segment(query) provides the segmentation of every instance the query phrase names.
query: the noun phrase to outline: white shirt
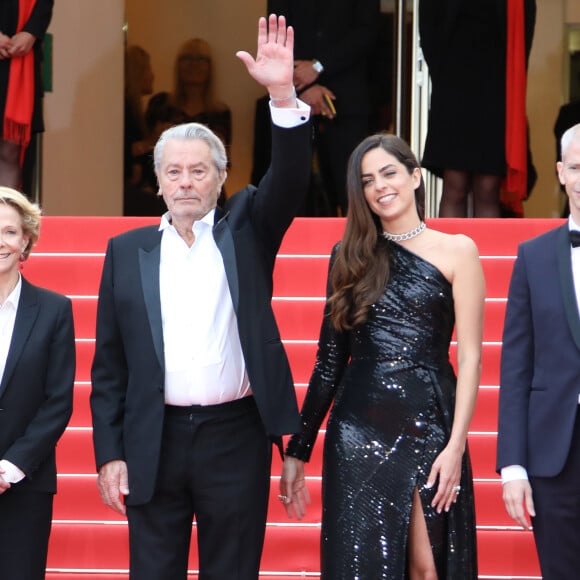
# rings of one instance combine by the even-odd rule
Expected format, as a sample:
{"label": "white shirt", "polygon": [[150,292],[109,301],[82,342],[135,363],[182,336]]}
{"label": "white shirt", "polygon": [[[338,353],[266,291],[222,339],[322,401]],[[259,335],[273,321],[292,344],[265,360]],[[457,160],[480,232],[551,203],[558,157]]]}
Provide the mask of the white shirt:
{"label": "white shirt", "polygon": [[[165,362],[165,404],[181,406],[220,404],[248,396],[251,390],[241,346],[237,323],[222,257],[213,239],[214,209],[192,226],[196,241],[189,247],[171,224],[169,211],[162,217],[160,228],[162,232],[160,264],[160,292]],[[287,128],[304,124],[310,116],[310,107],[297,99],[297,109],[276,108],[270,104],[272,120],[276,125]]]}
{"label": "white shirt", "polygon": [[292,128],[298,126],[307,122],[310,116],[311,107],[299,99],[296,99],[297,103],[297,108],[284,108],[274,107],[271,102],[269,103],[272,122],[276,125],[283,128]]}
{"label": "white shirt", "polygon": [[[5,369],[8,354],[12,338],[17,310],[21,293],[22,281],[20,275],[18,281],[13,290],[2,305],[0,305],[0,381],[2,380]],[[0,475],[7,483],[17,483],[23,479],[26,475],[16,466],[3,458],[0,462],[0,470],[4,471]]]}
{"label": "white shirt", "polygon": [[[575,248],[571,247],[572,270],[577,304],[579,313],[580,313],[580,246]],[[580,231],[580,225],[576,224],[571,216],[569,218],[569,230],[575,230]]]}
{"label": "white shirt", "polygon": [[195,242],[190,248],[170,223],[168,213],[163,216],[160,228],[163,232],[161,244],[160,289],[165,361],[165,400],[167,404],[183,406],[219,404],[248,396],[251,392],[239,338],[238,327],[222,258],[213,238],[214,209],[201,220],[194,223]]}
{"label": "white shirt", "polygon": [[[580,313],[580,247],[575,248],[570,245],[571,251],[572,270],[575,290],[576,300],[578,308],[578,312]],[[502,484],[515,480],[528,479],[527,471],[523,466],[517,465],[510,465],[501,469],[501,474]],[[570,214],[568,222],[569,230],[580,230],[580,225],[575,223],[571,215]],[[579,396],[579,405],[580,403],[580,394]]]}

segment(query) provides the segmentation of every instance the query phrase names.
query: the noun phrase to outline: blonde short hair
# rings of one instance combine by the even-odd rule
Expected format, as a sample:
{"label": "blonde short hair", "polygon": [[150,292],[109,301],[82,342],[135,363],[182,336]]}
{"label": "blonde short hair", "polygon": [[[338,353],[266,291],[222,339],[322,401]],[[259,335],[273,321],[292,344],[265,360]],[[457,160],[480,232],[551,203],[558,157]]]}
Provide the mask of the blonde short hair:
{"label": "blonde short hair", "polygon": [[29,201],[27,197],[21,193],[11,188],[0,186],[0,203],[13,207],[21,215],[23,234],[29,238],[28,244],[23,252],[24,259],[27,259],[33,246],[37,243],[40,231],[41,211],[38,205]]}

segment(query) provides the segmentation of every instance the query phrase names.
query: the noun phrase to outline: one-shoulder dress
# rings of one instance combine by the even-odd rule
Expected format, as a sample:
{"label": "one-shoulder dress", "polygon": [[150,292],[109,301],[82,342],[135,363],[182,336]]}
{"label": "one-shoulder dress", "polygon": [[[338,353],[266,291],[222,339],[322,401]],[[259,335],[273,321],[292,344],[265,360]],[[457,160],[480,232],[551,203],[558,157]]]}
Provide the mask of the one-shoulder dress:
{"label": "one-shoulder dress", "polygon": [[308,462],[321,423],[333,402],[325,434],[322,490],[321,577],[327,580],[395,580],[407,578],[407,544],[413,492],[419,490],[439,579],[470,580],[477,578],[477,563],[473,485],[468,450],[464,454],[459,498],[448,513],[437,514],[430,504],[437,486],[429,490],[424,487],[433,462],[448,441],[453,419],[456,377],[448,355],[454,324],[454,309],[451,285],[435,266],[393,242],[390,242],[390,278],[381,297],[371,306],[367,321],[349,332],[337,332],[324,315],[316,362],[302,411],[302,431],[291,438],[286,452]]}

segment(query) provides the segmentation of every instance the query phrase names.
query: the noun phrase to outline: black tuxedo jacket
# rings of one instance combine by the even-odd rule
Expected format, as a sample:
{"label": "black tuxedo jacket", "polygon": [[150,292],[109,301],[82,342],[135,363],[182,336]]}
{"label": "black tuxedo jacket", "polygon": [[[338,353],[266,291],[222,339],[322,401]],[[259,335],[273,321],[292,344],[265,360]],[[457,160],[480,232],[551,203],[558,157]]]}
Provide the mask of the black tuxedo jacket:
{"label": "black tuxedo jacket", "polygon": [[554,477],[562,470],[569,452],[580,392],[580,318],[575,295],[567,224],[559,227],[520,245],[511,280],[506,313],[501,366],[497,469],[514,464],[523,465],[531,476]]}
{"label": "black tuxedo jacket", "polygon": [[16,316],[13,334],[0,387],[0,458],[10,461],[28,476],[5,493],[32,491],[55,493],[56,489],[56,473],[55,450],[56,444],[66,427],[72,412],[73,392],[75,369],[75,347],[72,309],[70,300],[63,296],[29,284],[23,277],[21,294]]}
{"label": "black tuxedo jacket", "polygon": [[[92,394],[93,432],[97,467],[111,460],[122,459],[128,464],[130,495],[126,498],[129,505],[145,504],[153,493],[158,466],[164,413],[164,358],[159,279],[161,233],[156,225],[131,231],[110,240],[105,260],[99,295],[95,356],[92,369]],[[223,210],[216,209],[213,235],[222,256],[238,323],[240,338],[251,386],[266,431],[273,439],[299,430],[299,418],[292,377],[271,306],[273,266],[282,238],[301,204],[307,189],[311,156],[309,123],[290,129],[272,127],[273,144],[271,168],[258,187],[248,186],[227,201]]]}

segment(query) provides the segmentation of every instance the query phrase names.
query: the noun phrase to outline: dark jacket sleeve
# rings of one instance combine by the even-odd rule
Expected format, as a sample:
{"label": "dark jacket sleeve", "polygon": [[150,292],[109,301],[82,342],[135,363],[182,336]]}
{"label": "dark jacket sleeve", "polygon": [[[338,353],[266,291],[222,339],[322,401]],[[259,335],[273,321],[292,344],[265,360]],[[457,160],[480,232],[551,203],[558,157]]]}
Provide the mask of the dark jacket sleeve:
{"label": "dark jacket sleeve", "polygon": [[498,423],[497,460],[497,471],[506,466],[515,464],[527,467],[527,452],[528,408],[533,369],[534,351],[530,296],[524,255],[520,246],[510,282],[502,342],[500,378],[500,393]]}
{"label": "dark jacket sleeve", "polygon": [[284,128],[271,124],[272,143],[270,164],[252,199],[252,220],[263,241],[272,251],[277,252],[286,231],[302,205],[307,194],[310,175],[312,150],[311,127],[310,121],[292,128]]}
{"label": "dark jacket sleeve", "polygon": [[42,39],[46,32],[51,21],[53,10],[54,0],[36,0],[36,2],[30,17],[22,30],[31,33],[37,39]]}
{"label": "dark jacket sleeve", "polygon": [[[334,399],[335,394],[350,356],[349,333],[337,331],[330,322],[328,300],[326,304],[319,338],[317,355],[315,364],[301,412],[301,419],[302,431],[291,438],[287,447],[286,454],[305,461],[309,460],[321,425]],[[330,262],[327,286],[327,299],[332,294],[330,274],[338,246],[334,247]]]}
{"label": "dark jacket sleeve", "polygon": [[127,365],[123,343],[115,310],[113,286],[114,254],[114,240],[110,240],[107,249],[99,291],[95,353],[91,369],[92,387],[90,401],[92,414],[94,447],[97,470],[102,465],[112,460],[124,460],[123,441],[123,416],[128,377]]}

